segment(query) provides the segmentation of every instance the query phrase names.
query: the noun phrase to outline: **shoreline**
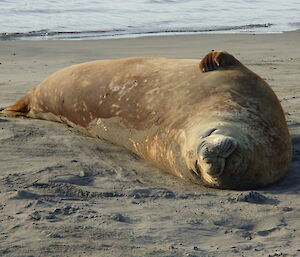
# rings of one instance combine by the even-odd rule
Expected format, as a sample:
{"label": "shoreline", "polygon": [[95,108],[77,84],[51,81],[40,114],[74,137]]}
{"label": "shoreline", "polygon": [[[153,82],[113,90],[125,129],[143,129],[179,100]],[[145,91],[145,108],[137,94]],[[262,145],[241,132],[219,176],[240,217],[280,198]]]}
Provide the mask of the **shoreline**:
{"label": "shoreline", "polygon": [[[262,31],[263,32],[255,31],[241,31],[231,30],[229,26],[228,29],[221,30],[217,30],[211,29],[195,31],[194,29],[184,30],[155,31],[143,32],[134,32],[130,33],[105,35],[107,33],[111,33],[112,31],[70,31],[61,31],[53,32],[46,30],[41,30],[26,32],[14,32],[8,33],[4,32],[0,33],[0,41],[26,41],[30,41],[67,40],[95,40],[118,39],[134,39],[142,37],[151,37],[172,36],[203,35],[224,35],[228,34],[235,35],[233,34],[250,35],[279,34],[296,32],[300,30],[300,28],[295,29],[291,30],[281,31],[268,31],[270,32]],[[249,27],[254,26],[263,27],[267,27],[273,25],[265,24],[258,24],[254,25],[250,25],[238,26],[239,27]],[[100,35],[102,32],[104,35]]]}
{"label": "shoreline", "polygon": [[300,51],[300,30],[278,34],[228,34],[174,35],[120,39],[80,40],[0,41],[0,107],[8,106],[55,71],[70,65],[100,59],[109,59],[138,56],[162,56],[170,58],[183,58],[200,59],[212,49],[228,51],[269,83],[280,100],[285,112],[294,147],[294,158],[287,175],[276,184],[253,192],[209,189],[183,181],[160,171],[123,149],[103,141],[87,137],[72,129],[59,123],[37,120],[0,118],[0,206],[1,212],[0,255],[5,257],[30,255],[37,256],[123,256],[127,257],[150,256],[234,256],[299,256],[300,207],[300,87],[299,83]]}

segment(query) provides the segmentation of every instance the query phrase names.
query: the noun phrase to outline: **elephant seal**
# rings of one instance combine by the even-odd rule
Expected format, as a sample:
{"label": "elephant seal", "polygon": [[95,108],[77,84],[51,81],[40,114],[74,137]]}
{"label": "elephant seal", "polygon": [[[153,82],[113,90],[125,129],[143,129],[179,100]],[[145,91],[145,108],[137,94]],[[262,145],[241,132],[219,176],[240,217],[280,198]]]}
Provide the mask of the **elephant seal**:
{"label": "elephant seal", "polygon": [[92,136],[104,139],[128,149],[162,169],[182,178],[211,187],[226,189],[252,189],[273,183],[285,174],[292,155],[291,140],[282,108],[279,101],[270,87],[266,82],[239,62],[236,58],[224,51],[212,51],[201,60],[177,59],[146,57],[95,61],[72,66],[56,72],[38,86],[30,91],[14,105],[4,109],[3,113],[14,116],[21,115],[29,117],[64,122]]}

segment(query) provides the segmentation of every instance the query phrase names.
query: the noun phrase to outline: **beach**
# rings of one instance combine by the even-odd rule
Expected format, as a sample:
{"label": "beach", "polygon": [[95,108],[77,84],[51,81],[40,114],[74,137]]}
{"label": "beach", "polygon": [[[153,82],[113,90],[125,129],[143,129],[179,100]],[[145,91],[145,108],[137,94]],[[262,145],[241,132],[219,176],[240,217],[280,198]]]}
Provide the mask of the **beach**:
{"label": "beach", "polygon": [[4,108],[14,102],[52,73],[66,66],[99,59],[110,59],[139,56],[160,56],[172,58],[202,59],[210,50],[226,50],[268,82],[278,97],[283,107],[293,143],[293,160],[286,176],[274,185],[254,191],[221,190],[202,187],[164,173],[124,149],[104,141],[86,136],[63,124],[40,120],[0,117],[0,256],[10,257],[49,256],[120,256],[124,257],[153,256],[175,257],[186,256],[300,256],[300,222],[299,218],[300,204],[300,73],[300,30],[277,34],[212,34],[160,36],[120,39],[81,40],[5,41],[0,41],[0,107]]}

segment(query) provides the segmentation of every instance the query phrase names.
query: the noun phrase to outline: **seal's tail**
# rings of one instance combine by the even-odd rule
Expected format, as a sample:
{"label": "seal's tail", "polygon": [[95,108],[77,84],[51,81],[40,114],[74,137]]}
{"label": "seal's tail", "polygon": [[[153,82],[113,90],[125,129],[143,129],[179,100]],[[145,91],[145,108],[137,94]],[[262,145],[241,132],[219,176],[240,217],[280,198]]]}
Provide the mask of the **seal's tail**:
{"label": "seal's tail", "polygon": [[19,100],[13,105],[7,107],[1,110],[0,109],[0,114],[7,117],[11,117],[26,116],[29,111],[28,102],[27,104],[26,97],[24,97]]}

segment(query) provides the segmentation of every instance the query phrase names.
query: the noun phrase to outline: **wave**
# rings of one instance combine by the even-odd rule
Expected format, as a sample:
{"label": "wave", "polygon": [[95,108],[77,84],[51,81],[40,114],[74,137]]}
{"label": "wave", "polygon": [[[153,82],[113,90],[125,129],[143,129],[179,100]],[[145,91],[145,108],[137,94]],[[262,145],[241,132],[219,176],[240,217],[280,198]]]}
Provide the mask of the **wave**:
{"label": "wave", "polygon": [[34,31],[24,32],[0,33],[0,40],[6,40],[29,39],[76,39],[95,38],[120,37],[128,37],[148,35],[173,34],[183,34],[200,33],[238,31],[242,31],[249,32],[253,33],[253,30],[258,33],[260,28],[265,28],[273,26],[275,24],[267,23],[262,24],[251,24],[235,26],[222,26],[207,28],[170,28],[158,30],[157,29],[151,30],[145,30],[141,31],[136,28],[132,27],[125,29],[103,30],[96,30],[74,31],[51,31],[46,29]]}

